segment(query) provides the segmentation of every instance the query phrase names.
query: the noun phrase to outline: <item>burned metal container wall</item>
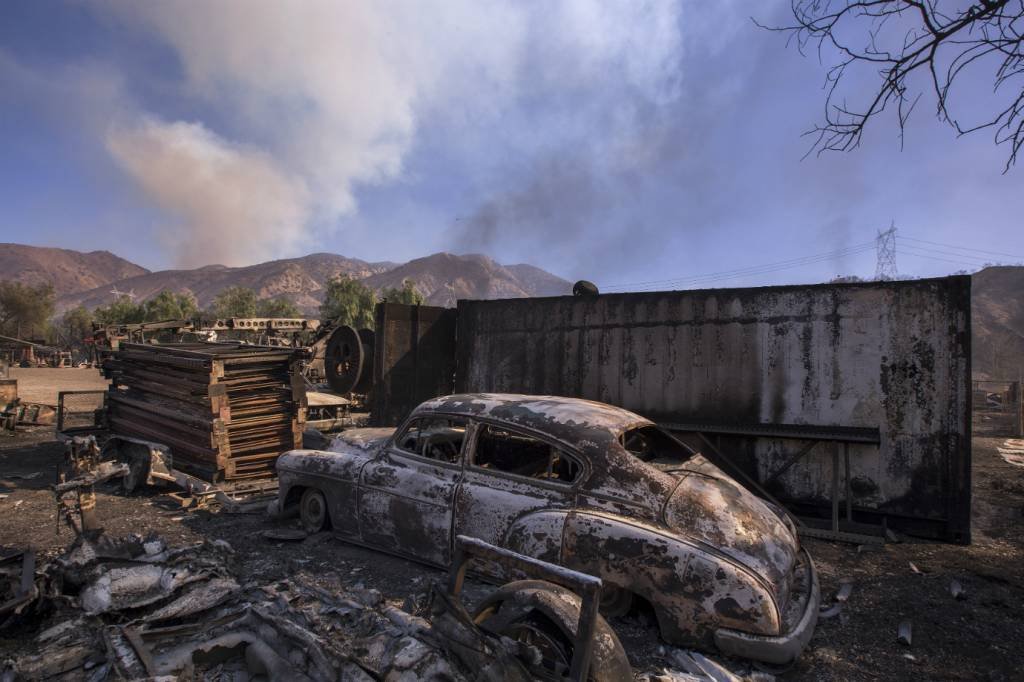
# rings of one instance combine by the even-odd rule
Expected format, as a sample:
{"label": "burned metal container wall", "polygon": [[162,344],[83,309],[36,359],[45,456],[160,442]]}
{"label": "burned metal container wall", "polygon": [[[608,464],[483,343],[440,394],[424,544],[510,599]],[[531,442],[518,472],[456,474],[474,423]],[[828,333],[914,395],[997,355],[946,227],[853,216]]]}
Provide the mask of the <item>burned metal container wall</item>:
{"label": "burned metal container wall", "polygon": [[384,303],[377,304],[373,368],[373,379],[371,423],[376,426],[395,426],[420,403],[434,397],[451,393],[454,387],[456,310],[438,307]]}
{"label": "burned metal container wall", "polygon": [[690,291],[487,301],[459,301],[457,390],[530,393],[584,397],[625,407],[662,423],[695,425],[692,430],[732,435],[723,446],[760,483],[769,479],[805,442],[788,437],[802,428],[819,430],[825,440],[773,481],[777,497],[794,504],[824,505],[832,498],[832,458],[845,432],[876,433],[876,443],[850,444],[853,508],[927,535],[969,542],[970,479],[970,278],[965,276],[913,281]]}

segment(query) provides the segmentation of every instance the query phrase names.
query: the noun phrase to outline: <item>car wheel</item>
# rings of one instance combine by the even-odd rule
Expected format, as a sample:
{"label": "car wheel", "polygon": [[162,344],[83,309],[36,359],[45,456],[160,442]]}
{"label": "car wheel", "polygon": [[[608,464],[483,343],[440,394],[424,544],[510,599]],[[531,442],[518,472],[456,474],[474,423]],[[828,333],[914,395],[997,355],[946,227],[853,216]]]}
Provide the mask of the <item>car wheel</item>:
{"label": "car wheel", "polygon": [[606,583],[601,592],[600,611],[603,616],[607,618],[621,617],[627,614],[632,606],[633,596],[631,592],[623,588],[607,583]]}
{"label": "car wheel", "polygon": [[328,519],[326,500],[322,492],[314,488],[309,488],[304,491],[300,503],[300,519],[304,530],[311,534],[319,532],[326,528]]}
{"label": "car wheel", "polygon": [[544,672],[557,678],[568,675],[570,668],[574,649],[571,639],[546,617],[534,611],[507,626],[502,633],[509,638],[534,647],[539,651],[541,660],[539,665]]}
{"label": "car wheel", "polygon": [[[527,580],[508,584],[485,601],[474,617],[474,622],[493,633],[530,645],[539,655],[539,660],[519,660],[538,678],[559,680],[568,676],[574,652],[574,637],[580,614],[580,598],[569,591],[542,581]],[[587,678],[588,682],[620,682],[633,679],[628,657],[614,632],[602,616],[598,616],[595,628],[595,643]],[[543,608],[544,599],[536,599],[538,589],[555,594],[556,608]],[[529,607],[536,601],[540,606]]]}

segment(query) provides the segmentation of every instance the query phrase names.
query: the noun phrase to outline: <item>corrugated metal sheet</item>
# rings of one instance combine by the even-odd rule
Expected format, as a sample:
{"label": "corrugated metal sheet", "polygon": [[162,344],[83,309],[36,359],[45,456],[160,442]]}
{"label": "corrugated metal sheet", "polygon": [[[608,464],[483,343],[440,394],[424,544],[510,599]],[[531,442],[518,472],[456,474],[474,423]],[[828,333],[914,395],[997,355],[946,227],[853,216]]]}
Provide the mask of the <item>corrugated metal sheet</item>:
{"label": "corrugated metal sheet", "polygon": [[[970,540],[970,277],[951,277],[913,281],[603,295],[599,296],[459,302],[457,392],[499,391],[583,397],[622,406],[661,422],[695,422],[739,428],[761,425],[806,425],[878,429],[881,445],[852,445],[852,498],[856,510],[884,515],[893,525],[956,541]],[[776,492],[788,501],[823,506],[830,497],[832,453],[839,443],[823,443],[778,479]],[[796,440],[765,436],[725,439],[723,446],[762,482],[803,444]]]}

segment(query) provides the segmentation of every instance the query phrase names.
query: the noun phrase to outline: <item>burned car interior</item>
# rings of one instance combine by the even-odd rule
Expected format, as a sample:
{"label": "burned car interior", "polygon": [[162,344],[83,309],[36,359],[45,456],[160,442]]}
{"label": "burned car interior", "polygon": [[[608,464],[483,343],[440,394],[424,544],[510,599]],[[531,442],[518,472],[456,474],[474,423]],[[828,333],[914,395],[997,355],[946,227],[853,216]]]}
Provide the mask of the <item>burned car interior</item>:
{"label": "burned car interior", "polygon": [[396,441],[400,449],[434,460],[450,463],[459,463],[466,434],[466,420],[454,418],[420,418],[412,421]]}
{"label": "burned car interior", "polygon": [[504,428],[487,424],[479,426],[477,435],[472,464],[480,468],[500,471],[514,475],[569,484],[578,479],[582,466],[574,459],[557,448],[540,439]]}
{"label": "burned car interior", "polygon": [[663,468],[671,469],[675,465],[681,464],[693,457],[697,453],[680,441],[656,426],[648,425],[628,429],[620,436],[619,441],[627,451],[642,461]]}

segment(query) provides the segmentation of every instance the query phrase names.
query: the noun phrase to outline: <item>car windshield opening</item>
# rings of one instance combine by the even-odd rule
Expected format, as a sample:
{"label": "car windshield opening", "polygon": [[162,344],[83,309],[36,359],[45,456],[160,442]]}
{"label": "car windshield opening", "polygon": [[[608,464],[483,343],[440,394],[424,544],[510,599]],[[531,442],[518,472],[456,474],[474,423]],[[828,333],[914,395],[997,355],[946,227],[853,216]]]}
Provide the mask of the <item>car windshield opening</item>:
{"label": "car windshield opening", "polygon": [[677,464],[687,461],[696,454],[693,450],[657,426],[650,425],[626,430],[620,437],[620,442],[627,451],[642,461],[650,463],[669,464]]}
{"label": "car windshield opening", "polygon": [[424,417],[413,420],[396,442],[400,449],[431,459],[449,463],[458,463],[466,433],[466,420],[457,418]]}

